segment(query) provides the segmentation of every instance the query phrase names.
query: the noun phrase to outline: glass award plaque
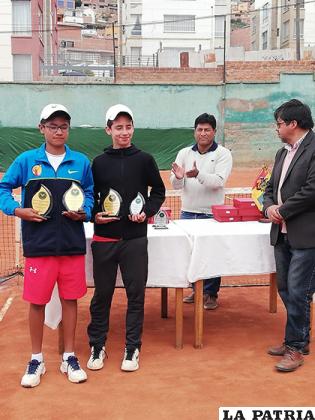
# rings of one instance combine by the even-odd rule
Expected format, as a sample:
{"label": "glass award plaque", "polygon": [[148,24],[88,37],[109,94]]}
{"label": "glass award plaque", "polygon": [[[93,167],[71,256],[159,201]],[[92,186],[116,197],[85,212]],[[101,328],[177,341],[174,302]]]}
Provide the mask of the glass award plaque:
{"label": "glass award plaque", "polygon": [[65,207],[67,211],[84,212],[83,207],[85,199],[84,193],[81,187],[77,184],[73,182],[72,183],[69,189],[64,193],[62,201],[64,206]]}
{"label": "glass award plaque", "polygon": [[44,217],[48,217],[48,215],[51,210],[53,204],[53,200],[52,195],[50,191],[47,187],[42,184],[41,183],[40,189],[36,192],[32,198],[31,203],[32,208],[36,211],[38,212],[38,214]]}
{"label": "glass award plaque", "polygon": [[158,229],[168,229],[168,227],[169,219],[167,214],[164,210],[160,209],[156,215],[155,214],[154,219],[153,228]]}
{"label": "glass award plaque", "polygon": [[122,199],[119,193],[115,190],[110,188],[110,189],[107,195],[104,199],[102,205],[102,211],[107,213],[108,214],[102,217],[119,217],[122,200]]}
{"label": "glass award plaque", "polygon": [[131,216],[132,215],[136,215],[140,214],[143,210],[145,204],[145,200],[143,196],[139,191],[137,195],[134,199],[133,199],[131,203],[129,208]]}

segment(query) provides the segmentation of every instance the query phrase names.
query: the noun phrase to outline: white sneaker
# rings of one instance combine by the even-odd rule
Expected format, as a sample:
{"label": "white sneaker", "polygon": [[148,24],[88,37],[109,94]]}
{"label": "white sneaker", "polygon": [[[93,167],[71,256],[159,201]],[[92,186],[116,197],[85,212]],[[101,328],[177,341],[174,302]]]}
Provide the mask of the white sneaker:
{"label": "white sneaker", "polygon": [[69,356],[67,360],[66,361],[62,361],[60,368],[61,372],[67,374],[69,381],[75,383],[81,383],[86,381],[87,379],[87,375],[85,371],[81,368],[78,360],[77,357],[73,356]]}
{"label": "white sneaker", "polygon": [[126,348],[125,351],[123,360],[121,366],[121,370],[126,371],[135,371],[139,369],[139,350],[138,348],[134,349],[130,349],[132,350]]}
{"label": "white sneaker", "polygon": [[44,362],[39,362],[38,360],[34,359],[29,362],[26,369],[24,376],[22,377],[21,384],[23,387],[30,388],[34,387],[40,384],[41,375],[43,375],[46,371]]}
{"label": "white sneaker", "polygon": [[91,355],[87,363],[87,367],[91,370],[99,370],[103,368],[104,364],[104,361],[106,354],[104,345],[103,347],[98,347],[92,346],[91,349]]}

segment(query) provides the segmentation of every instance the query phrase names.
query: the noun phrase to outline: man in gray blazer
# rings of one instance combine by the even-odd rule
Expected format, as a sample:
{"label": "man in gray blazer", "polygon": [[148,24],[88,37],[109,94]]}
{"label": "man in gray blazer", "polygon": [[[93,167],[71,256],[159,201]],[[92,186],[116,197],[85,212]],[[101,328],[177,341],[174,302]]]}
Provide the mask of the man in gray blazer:
{"label": "man in gray blazer", "polygon": [[290,372],[295,370],[304,363],[303,355],[309,354],[310,326],[310,305],[315,287],[315,136],[312,130],[314,125],[311,112],[309,107],[295,98],[282,104],[274,113],[278,136],[285,145],[276,154],[272,175],[264,195],[264,212],[272,222],[271,233],[271,243],[274,247],[277,275],[277,283],[279,294],[285,306],[287,313],[287,320],[284,339],[281,345],[269,348],[268,353],[274,356],[284,356],[276,365],[276,370]]}

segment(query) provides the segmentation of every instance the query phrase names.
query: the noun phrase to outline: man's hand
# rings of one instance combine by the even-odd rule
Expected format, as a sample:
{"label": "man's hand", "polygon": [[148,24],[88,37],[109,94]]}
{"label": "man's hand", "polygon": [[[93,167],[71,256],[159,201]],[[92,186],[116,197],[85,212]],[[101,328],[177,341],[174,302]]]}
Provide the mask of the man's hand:
{"label": "man's hand", "polygon": [[130,215],[128,216],[130,221],[138,223],[143,223],[146,219],[146,214],[143,212],[139,213],[141,214]]}
{"label": "man's hand", "polygon": [[38,214],[39,213],[32,208],[16,208],[14,212],[15,215],[23,220],[33,222],[39,222],[39,223],[44,221],[47,220],[46,218]]}
{"label": "man's hand", "polygon": [[62,215],[74,221],[83,221],[83,223],[86,219],[86,213],[82,211],[78,212],[74,211],[64,211],[63,210]]}
{"label": "man's hand", "polygon": [[96,213],[94,222],[97,224],[105,224],[120,220],[120,218],[118,217],[109,217],[107,212],[100,212]]}
{"label": "man's hand", "polygon": [[278,205],[273,205],[269,207],[268,207],[266,211],[268,217],[272,222],[277,224],[281,224],[284,219],[283,218],[279,212],[279,210],[278,210],[280,206]]}
{"label": "man's hand", "polygon": [[185,174],[185,172],[184,168],[180,167],[177,163],[173,162],[172,165],[172,172],[178,180],[179,179],[183,179]]}
{"label": "man's hand", "polygon": [[199,173],[199,169],[198,171],[196,164],[196,161],[194,161],[193,165],[193,169],[190,170],[186,172],[186,176],[189,178],[197,177]]}

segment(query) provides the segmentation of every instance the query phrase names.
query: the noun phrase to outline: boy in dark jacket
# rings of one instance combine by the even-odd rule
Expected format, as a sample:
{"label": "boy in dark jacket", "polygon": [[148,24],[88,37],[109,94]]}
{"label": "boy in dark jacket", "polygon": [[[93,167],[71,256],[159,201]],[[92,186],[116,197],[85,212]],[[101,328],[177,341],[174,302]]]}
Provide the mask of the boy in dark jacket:
{"label": "boy in dark jacket", "polygon": [[[128,306],[126,320],[126,345],[121,368],[125,371],[136,371],[139,367],[139,355],[143,325],[145,290],[148,268],[147,235],[147,219],[158,211],[165,198],[165,188],[155,161],[152,156],[136,148],[131,142],[134,133],[133,116],[132,111],[126,106],[119,104],[109,108],[106,114],[106,133],[112,137],[112,146],[106,149],[103,154],[95,158],[92,165],[92,170],[95,184],[94,189],[95,204],[94,209],[94,235],[92,245],[95,291],[90,305],[91,321],[88,327],[88,332],[91,351],[91,355],[86,366],[90,369],[97,370],[102,368],[105,355],[105,344],[109,327],[110,308],[115,287],[117,271],[119,265],[128,300]],[[151,187],[150,194],[147,190]],[[114,212],[108,211],[115,208]],[[118,207],[112,203],[118,203]]]}

